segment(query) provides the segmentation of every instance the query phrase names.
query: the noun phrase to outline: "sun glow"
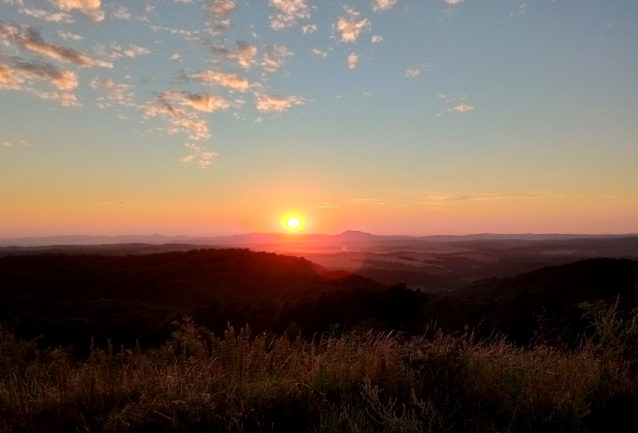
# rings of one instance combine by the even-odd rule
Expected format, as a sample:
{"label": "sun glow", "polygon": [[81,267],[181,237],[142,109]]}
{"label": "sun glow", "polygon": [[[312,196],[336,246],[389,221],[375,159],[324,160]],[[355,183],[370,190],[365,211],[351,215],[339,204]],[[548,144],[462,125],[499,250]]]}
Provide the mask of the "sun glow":
{"label": "sun glow", "polygon": [[289,232],[299,232],[304,228],[305,224],[305,220],[302,215],[294,214],[286,214],[282,219],[282,226]]}

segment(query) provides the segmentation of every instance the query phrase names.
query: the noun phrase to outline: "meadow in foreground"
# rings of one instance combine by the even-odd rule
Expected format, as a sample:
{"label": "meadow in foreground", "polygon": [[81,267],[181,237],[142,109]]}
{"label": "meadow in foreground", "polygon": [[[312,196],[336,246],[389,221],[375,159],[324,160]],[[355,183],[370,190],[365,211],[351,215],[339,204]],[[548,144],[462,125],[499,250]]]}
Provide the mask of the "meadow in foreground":
{"label": "meadow in foreground", "polygon": [[230,326],[220,339],[187,319],[180,322],[171,339],[158,349],[92,349],[88,359],[74,360],[67,349],[38,350],[33,342],[24,342],[5,328],[0,329],[0,431],[27,432],[123,432],[300,431],[323,432],[415,432],[618,431],[632,413],[638,392],[636,336],[638,332],[637,312],[625,321],[618,318],[615,307],[584,305],[595,332],[573,348],[550,344],[540,334],[530,346],[517,347],[498,336],[475,342],[471,332],[447,335],[434,331],[415,337],[371,331],[367,333],[325,334],[307,342],[300,338],[252,336],[248,327],[236,331]]}

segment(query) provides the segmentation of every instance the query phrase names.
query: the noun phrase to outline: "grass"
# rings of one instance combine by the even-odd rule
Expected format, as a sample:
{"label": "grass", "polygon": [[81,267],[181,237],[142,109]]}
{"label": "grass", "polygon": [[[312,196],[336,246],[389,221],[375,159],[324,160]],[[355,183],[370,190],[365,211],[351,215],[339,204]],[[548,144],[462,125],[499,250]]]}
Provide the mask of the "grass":
{"label": "grass", "polygon": [[636,368],[636,311],[632,320],[620,321],[614,308],[584,305],[593,325],[593,334],[574,348],[549,346],[541,343],[519,348],[500,336],[476,342],[471,333],[445,335],[440,331],[410,338],[390,332],[376,332],[324,335],[310,341],[282,336],[251,335],[248,326],[237,331],[231,327],[219,338],[185,318],[162,348],[143,351],[139,349],[92,348],[88,359],[75,360],[67,349],[37,350],[34,342],[24,342],[5,328],[0,328],[0,432],[260,432],[283,431],[336,432],[434,432],[605,431],[625,413],[614,409],[635,402],[638,395]]}

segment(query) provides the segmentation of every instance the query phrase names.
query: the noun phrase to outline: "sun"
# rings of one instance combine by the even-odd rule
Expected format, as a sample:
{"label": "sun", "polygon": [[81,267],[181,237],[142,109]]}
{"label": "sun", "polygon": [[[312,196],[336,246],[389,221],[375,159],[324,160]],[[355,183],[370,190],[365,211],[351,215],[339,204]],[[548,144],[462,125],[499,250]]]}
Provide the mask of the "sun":
{"label": "sun", "polygon": [[292,228],[290,229],[295,229],[299,227],[300,223],[299,219],[292,217],[294,218],[290,218],[287,222],[288,227]]}
{"label": "sun", "polygon": [[298,232],[302,230],[305,225],[305,221],[304,217],[298,214],[288,214],[283,216],[282,221],[282,226],[289,232]]}

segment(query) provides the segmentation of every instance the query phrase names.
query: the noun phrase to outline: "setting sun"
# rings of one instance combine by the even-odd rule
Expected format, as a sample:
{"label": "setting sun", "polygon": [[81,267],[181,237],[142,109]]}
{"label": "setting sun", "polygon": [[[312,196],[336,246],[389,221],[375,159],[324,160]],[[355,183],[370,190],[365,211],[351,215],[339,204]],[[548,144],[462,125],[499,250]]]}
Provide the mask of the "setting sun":
{"label": "setting sun", "polygon": [[282,219],[282,224],[285,229],[289,232],[297,232],[303,229],[305,225],[305,219],[301,215],[295,214],[286,214]]}
{"label": "setting sun", "polygon": [[300,223],[298,218],[290,218],[287,222],[289,228],[295,229],[300,226],[299,225]]}

